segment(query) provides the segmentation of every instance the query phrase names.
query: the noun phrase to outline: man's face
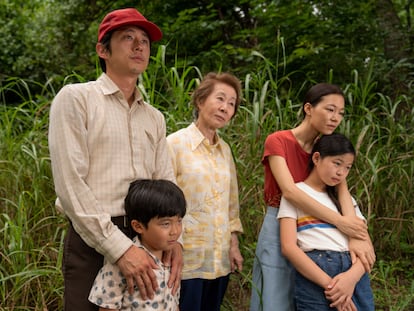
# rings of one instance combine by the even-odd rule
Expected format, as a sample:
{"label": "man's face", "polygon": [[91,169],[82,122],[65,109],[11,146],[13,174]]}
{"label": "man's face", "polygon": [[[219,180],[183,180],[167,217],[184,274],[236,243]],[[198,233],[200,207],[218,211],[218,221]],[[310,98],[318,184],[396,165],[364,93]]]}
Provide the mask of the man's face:
{"label": "man's face", "polygon": [[112,35],[110,43],[110,51],[102,49],[101,52],[98,48],[98,55],[106,61],[106,71],[108,75],[125,76],[131,76],[136,78],[141,73],[146,70],[149,62],[150,50],[150,40],[146,32],[135,26],[128,26],[116,30]]}

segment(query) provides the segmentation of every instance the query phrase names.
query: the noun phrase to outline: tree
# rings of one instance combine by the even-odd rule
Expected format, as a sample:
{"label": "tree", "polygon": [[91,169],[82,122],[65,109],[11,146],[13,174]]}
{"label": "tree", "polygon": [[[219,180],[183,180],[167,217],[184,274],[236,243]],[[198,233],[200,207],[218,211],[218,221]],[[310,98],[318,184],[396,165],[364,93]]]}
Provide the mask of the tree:
{"label": "tree", "polygon": [[387,76],[389,81],[389,90],[392,90],[395,96],[399,94],[405,94],[409,91],[409,87],[408,83],[409,79],[410,71],[413,67],[413,50],[412,41],[410,40],[411,26],[411,20],[410,7],[413,3],[413,1],[408,1],[404,7],[405,12],[403,11],[407,20],[405,27],[394,6],[391,0],[377,0],[376,10],[380,29],[382,29],[383,46],[385,59],[389,65],[390,70]]}
{"label": "tree", "polygon": [[53,77],[62,78],[74,71],[88,79],[95,78],[97,60],[95,50],[97,28],[104,15],[115,8],[136,7],[146,16],[161,26],[164,36],[160,44],[166,44],[166,63],[171,66],[196,66],[204,73],[213,70],[231,71],[242,78],[249,72],[262,70],[264,59],[254,56],[257,51],[274,65],[275,74],[289,75],[292,84],[300,86],[305,81],[325,81],[333,71],[333,82],[341,85],[350,81],[352,71],[356,70],[363,76],[373,67],[378,89],[397,94],[408,92],[406,86],[412,79],[410,75],[413,58],[411,19],[412,0],[370,0],[366,1],[312,0],[244,0],[214,1],[201,0],[191,1],[181,0],[123,1],[95,0],[86,1],[76,0],[61,1],[53,0],[39,0],[21,1],[1,0],[0,5],[0,16],[5,25],[0,29],[0,42],[4,48],[0,56],[0,77],[13,76],[34,79],[41,82]]}

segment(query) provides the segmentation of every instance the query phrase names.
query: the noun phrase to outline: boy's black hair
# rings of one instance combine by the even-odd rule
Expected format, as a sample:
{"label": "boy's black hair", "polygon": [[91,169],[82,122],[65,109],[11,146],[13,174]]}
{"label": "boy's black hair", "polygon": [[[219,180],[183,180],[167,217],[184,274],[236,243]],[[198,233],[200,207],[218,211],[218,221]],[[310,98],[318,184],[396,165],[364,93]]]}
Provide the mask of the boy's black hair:
{"label": "boy's black hair", "polygon": [[171,181],[165,180],[140,179],[131,183],[125,201],[125,210],[129,221],[136,220],[143,224],[146,228],[151,218],[170,217],[175,216],[184,217],[186,210],[186,201],[183,193],[181,189]]}

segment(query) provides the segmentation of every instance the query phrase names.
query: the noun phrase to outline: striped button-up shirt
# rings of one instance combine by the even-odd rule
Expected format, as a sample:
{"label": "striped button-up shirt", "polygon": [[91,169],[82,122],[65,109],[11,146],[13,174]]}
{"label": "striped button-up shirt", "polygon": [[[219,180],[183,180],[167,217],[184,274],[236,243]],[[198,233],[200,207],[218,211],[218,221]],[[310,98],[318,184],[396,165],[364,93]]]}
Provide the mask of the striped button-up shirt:
{"label": "striped button-up shirt", "polygon": [[162,178],[175,181],[166,143],[166,127],[163,114],[143,101],[138,91],[135,92],[135,101],[130,107],[120,90],[105,73],[97,81],[64,86],[56,96],[51,106],[49,132],[49,145],[55,188],[58,198],[56,202],[57,208],[65,213],[72,222],[75,229],[86,243],[102,254],[111,262],[115,262],[132,245],[132,241],[121,232],[109,219],[114,216],[125,215],[124,200],[131,182],[138,178]]}
{"label": "striped button-up shirt", "polygon": [[167,137],[177,183],[184,192],[187,202],[187,212],[183,220],[184,266],[182,279],[189,279],[195,278],[214,279],[230,273],[230,264],[229,255],[231,236],[231,232],[242,232],[242,227],[239,215],[239,206],[237,176],[235,166],[230,147],[219,136],[217,144],[211,145],[193,123],[189,127],[180,130]]}

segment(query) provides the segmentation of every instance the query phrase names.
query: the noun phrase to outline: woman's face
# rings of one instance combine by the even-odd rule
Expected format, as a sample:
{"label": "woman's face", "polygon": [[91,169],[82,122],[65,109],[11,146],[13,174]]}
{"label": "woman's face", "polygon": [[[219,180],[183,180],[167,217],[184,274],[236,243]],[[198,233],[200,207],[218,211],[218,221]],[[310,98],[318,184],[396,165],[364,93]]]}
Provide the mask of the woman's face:
{"label": "woman's face", "polygon": [[216,130],[221,128],[225,126],[230,120],[233,116],[235,112],[236,102],[237,96],[236,92],[234,88],[224,83],[219,83],[218,81],[215,85],[213,90],[210,95],[206,98],[204,102],[199,103],[198,108],[198,117],[197,122],[200,126]]}
{"label": "woman's face", "polygon": [[332,134],[338,126],[342,120],[344,116],[345,108],[345,104],[344,99],[341,95],[337,94],[331,94],[323,97],[321,101],[315,106],[308,105],[305,109],[307,115],[310,119],[311,125],[320,133],[326,135]]}

